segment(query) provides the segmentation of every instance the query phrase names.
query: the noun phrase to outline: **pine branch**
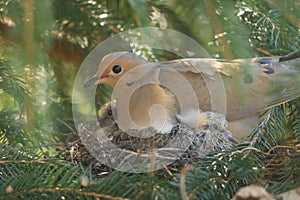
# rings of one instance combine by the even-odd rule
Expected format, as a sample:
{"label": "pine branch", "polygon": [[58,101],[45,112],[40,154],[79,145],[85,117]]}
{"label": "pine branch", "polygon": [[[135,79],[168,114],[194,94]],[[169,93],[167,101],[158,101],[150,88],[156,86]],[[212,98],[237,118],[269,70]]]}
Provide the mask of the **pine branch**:
{"label": "pine branch", "polygon": [[272,9],[274,2],[268,3],[270,2],[259,3],[254,0],[246,0],[248,1],[238,2],[236,5],[239,10],[238,15],[243,22],[248,26],[251,32],[250,36],[252,45],[255,48],[262,49],[266,50],[267,48],[271,54],[276,55],[289,53],[298,49],[299,49],[299,43],[297,38],[299,37],[298,28],[290,23],[289,22],[289,17],[285,14],[288,14],[290,9],[280,7],[280,11],[277,9]]}
{"label": "pine branch", "polygon": [[5,93],[10,95],[12,96],[14,100],[18,102],[21,109],[23,107],[24,99],[24,95],[29,93],[28,92],[25,86],[25,84],[21,77],[18,76],[13,73],[14,67],[10,66],[9,66],[7,62],[3,60],[0,60],[0,77],[2,80],[0,83],[0,87]]}

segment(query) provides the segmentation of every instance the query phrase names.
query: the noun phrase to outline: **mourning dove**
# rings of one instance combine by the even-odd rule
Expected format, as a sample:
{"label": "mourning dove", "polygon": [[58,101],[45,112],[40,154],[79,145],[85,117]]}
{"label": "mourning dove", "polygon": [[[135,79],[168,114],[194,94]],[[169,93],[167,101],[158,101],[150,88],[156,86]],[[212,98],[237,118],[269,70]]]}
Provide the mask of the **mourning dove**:
{"label": "mourning dove", "polygon": [[[87,87],[96,84],[107,84],[114,88],[114,96],[118,118],[118,125],[127,129],[138,127],[144,127],[151,126],[161,132],[168,133],[178,122],[193,126],[201,126],[201,111],[212,111],[225,114],[229,123],[228,130],[239,138],[257,126],[261,111],[300,96],[300,51],[288,55],[280,57],[266,57],[249,59],[225,60],[206,58],[190,58],[161,62],[149,62],[142,57],[130,52],[117,52],[106,55],[100,62],[97,73],[83,86]],[[223,104],[225,104],[226,112],[224,110]]]}

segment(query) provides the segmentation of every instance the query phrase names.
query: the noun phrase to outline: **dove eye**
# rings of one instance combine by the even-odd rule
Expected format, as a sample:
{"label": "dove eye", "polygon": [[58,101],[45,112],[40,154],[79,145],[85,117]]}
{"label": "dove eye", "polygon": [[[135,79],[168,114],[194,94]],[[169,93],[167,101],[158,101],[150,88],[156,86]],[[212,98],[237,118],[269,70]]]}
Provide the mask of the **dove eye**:
{"label": "dove eye", "polygon": [[120,74],[123,70],[122,66],[118,65],[114,65],[112,68],[112,72],[115,74]]}
{"label": "dove eye", "polygon": [[112,114],[112,110],[108,110],[107,113],[110,117]]}

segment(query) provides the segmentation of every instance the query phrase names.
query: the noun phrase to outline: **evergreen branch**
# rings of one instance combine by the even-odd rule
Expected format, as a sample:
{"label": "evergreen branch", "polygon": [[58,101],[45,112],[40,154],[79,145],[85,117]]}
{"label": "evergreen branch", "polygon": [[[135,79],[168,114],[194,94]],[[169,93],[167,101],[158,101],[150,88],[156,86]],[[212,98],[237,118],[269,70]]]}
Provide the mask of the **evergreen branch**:
{"label": "evergreen branch", "polygon": [[136,195],[134,199],[138,199],[136,200],[140,199],[144,199],[142,198],[143,196],[141,195],[144,195],[148,193],[154,194],[153,193],[160,197],[162,199],[166,199],[164,196],[157,191],[153,190],[143,190],[141,191]]}
{"label": "evergreen branch", "polygon": [[250,146],[254,147],[259,141],[260,143],[261,138],[263,134],[264,129],[269,125],[269,122],[273,113],[273,108],[272,108],[268,110],[265,115],[264,119],[260,122],[258,126],[253,132],[251,135],[251,139]]}
{"label": "evergreen branch", "polygon": [[[269,16],[264,13],[260,12],[257,13],[259,14],[265,19],[262,21],[266,21],[269,22],[272,26],[273,28],[274,29],[278,31],[278,32],[282,37],[284,39],[290,42],[290,43],[294,43],[293,42],[281,29]],[[276,37],[277,40],[280,37]],[[272,34],[273,32],[273,31],[272,29]],[[275,42],[276,44],[276,41]]]}
{"label": "evergreen branch", "polygon": [[[168,24],[168,28],[170,28],[176,30],[184,30],[184,33],[189,36],[193,36],[193,34],[191,31],[191,27],[181,19],[179,15],[170,7],[164,4],[167,2],[151,1],[150,1],[146,3],[148,3],[149,7],[154,7],[158,9],[165,16]],[[193,38],[195,38],[194,36]]]}
{"label": "evergreen branch", "polygon": [[[285,54],[295,50],[299,49],[298,34],[299,36],[298,29],[294,23],[290,23],[289,19],[285,14],[290,12],[282,8],[278,9],[271,9],[270,6],[272,7],[269,2],[265,3],[258,3],[252,0],[242,2],[238,2],[236,5],[239,10],[238,15],[243,22],[248,26],[251,33],[250,35],[252,46],[258,46],[264,49],[268,49],[271,54],[278,55],[281,50],[283,54]],[[283,13],[279,12],[280,9]]]}
{"label": "evergreen branch", "polygon": [[8,74],[7,72],[3,71],[3,69],[0,69],[0,73],[5,77],[11,82],[15,84],[17,84],[21,81],[17,79],[16,79]]}
{"label": "evergreen branch", "polygon": [[[77,2],[72,1],[68,0],[65,0],[66,3],[71,6],[76,7],[83,13],[85,13],[87,16],[92,17],[95,19],[99,20],[100,21],[101,17],[100,19],[99,15],[96,15],[94,11],[93,13],[92,10],[89,10],[85,7],[81,5]],[[106,22],[107,27],[113,32],[115,33],[119,33],[120,31],[120,30],[116,28],[116,27],[111,24],[108,23],[110,22]]]}
{"label": "evergreen branch", "polygon": [[24,101],[24,95],[29,93],[27,89],[26,88],[24,81],[19,77],[11,72],[12,67],[10,67],[6,66],[6,62],[2,60],[0,60],[0,76],[2,79],[2,81],[0,81],[0,88],[3,89],[4,92],[10,95],[18,102],[20,106],[22,106]]}
{"label": "evergreen branch", "polygon": [[65,194],[73,194],[91,197],[102,198],[114,200],[129,200],[128,198],[116,197],[109,195],[94,192],[84,191],[80,190],[82,189],[75,190],[77,189],[65,189],[56,187],[54,188],[35,188],[28,190],[21,191],[10,193],[12,194],[6,194],[5,198],[0,196],[0,199],[5,199],[9,198],[11,199],[29,194],[33,193],[38,192],[42,193],[43,192],[60,193]]}

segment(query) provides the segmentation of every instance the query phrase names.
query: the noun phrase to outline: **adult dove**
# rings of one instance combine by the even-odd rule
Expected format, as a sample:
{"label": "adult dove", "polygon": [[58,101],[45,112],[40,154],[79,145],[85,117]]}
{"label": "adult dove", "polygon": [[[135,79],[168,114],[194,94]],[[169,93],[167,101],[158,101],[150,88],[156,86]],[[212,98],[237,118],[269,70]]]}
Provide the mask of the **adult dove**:
{"label": "adult dove", "polygon": [[95,75],[84,84],[85,88],[94,84],[107,84],[114,88],[114,99],[116,103],[116,108],[118,125],[126,129],[151,126],[161,133],[168,133],[178,122],[194,127],[201,126],[203,122],[201,111],[212,111],[224,114],[229,124],[228,128],[238,139],[257,126],[261,111],[290,100],[300,96],[300,51],[285,56],[230,60],[226,60],[206,58],[188,58],[162,62],[150,62],[140,56],[130,52],[117,52],[106,55],[101,61]]}

